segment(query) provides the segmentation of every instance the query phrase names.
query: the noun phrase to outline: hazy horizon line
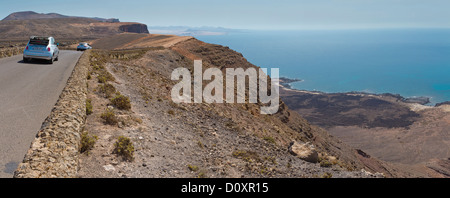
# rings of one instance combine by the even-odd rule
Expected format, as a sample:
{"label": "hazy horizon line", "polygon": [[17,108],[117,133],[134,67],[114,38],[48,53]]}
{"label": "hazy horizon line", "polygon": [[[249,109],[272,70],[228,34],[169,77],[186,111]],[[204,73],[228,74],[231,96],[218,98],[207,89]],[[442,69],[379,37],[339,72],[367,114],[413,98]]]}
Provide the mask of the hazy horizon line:
{"label": "hazy horizon line", "polygon": [[[210,28],[214,28],[228,30],[237,30],[246,31],[244,30],[252,31],[256,30],[257,31],[286,31],[309,30],[379,30],[402,29],[450,29],[450,27],[443,27],[435,26],[437,27],[432,26],[428,27],[422,26],[405,26],[391,27],[387,26],[383,27],[382,26],[378,27],[326,27],[314,28],[310,27],[294,28],[238,28],[218,26],[210,26],[204,25],[200,26],[178,25],[166,25],[168,26],[160,25],[156,25],[152,26],[144,23],[143,24],[147,25],[149,29],[152,28],[191,28],[195,29]],[[142,22],[137,22],[140,23]]]}

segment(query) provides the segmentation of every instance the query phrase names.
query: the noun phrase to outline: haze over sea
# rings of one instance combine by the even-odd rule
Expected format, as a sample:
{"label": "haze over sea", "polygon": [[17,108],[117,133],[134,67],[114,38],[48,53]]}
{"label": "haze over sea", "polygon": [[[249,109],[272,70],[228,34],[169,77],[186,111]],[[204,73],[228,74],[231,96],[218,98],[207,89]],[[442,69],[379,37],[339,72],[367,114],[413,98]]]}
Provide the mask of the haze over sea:
{"label": "haze over sea", "polygon": [[372,29],[368,30],[307,30],[285,31],[246,31],[229,33],[225,35],[203,36],[195,36],[200,40],[207,42],[228,46],[232,49],[242,53],[251,63],[264,68],[280,67],[280,76],[305,80],[291,84],[293,88],[303,90],[328,92],[329,93],[340,92],[361,91],[371,93],[390,93],[399,94],[405,97],[414,97],[425,96],[431,98],[431,104],[447,101],[450,101],[450,29]]}

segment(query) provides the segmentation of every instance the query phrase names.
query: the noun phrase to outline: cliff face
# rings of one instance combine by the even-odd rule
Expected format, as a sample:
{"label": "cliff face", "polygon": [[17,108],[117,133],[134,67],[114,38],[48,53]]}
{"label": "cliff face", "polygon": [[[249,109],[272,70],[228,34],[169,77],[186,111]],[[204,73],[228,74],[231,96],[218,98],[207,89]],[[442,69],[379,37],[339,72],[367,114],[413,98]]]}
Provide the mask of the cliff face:
{"label": "cliff face", "polygon": [[135,33],[141,33],[148,34],[149,32],[147,26],[148,25],[143,24],[139,24],[135,23],[137,24],[131,24],[123,25],[119,26],[119,30],[124,32]]}

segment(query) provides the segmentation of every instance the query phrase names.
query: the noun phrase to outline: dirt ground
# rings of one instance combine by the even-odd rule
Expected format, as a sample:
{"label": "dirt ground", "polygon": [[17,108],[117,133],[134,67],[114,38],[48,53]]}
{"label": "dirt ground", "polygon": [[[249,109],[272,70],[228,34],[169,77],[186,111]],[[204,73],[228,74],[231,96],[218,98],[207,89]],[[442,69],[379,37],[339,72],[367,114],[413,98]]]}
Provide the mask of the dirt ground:
{"label": "dirt ground", "polygon": [[125,33],[121,34],[115,35],[111,37],[107,37],[100,39],[94,40],[89,42],[94,49],[108,49],[106,50],[121,49],[143,48],[152,47],[162,47],[167,48],[171,47],[177,43],[193,38],[189,36],[162,35],[154,34],[147,34]]}
{"label": "dirt ground", "polygon": [[[170,98],[170,89],[176,83],[170,80],[170,75],[174,68],[182,67],[193,68],[191,60],[173,50],[165,48],[155,48],[129,59],[126,54],[106,61],[102,67],[114,77],[108,83],[115,87],[116,91],[129,98],[131,103],[131,110],[120,110],[110,104],[112,99],[99,92],[104,84],[98,81],[103,71],[94,64],[91,69],[91,76],[88,84],[89,90],[88,98],[92,101],[93,113],[87,117],[86,131],[98,138],[92,150],[81,154],[79,177],[142,177],[146,178],[201,177],[298,177],[378,177],[364,171],[349,171],[349,167],[339,161],[325,168],[318,163],[309,163],[289,154],[287,147],[290,138],[299,140],[302,133],[296,132],[281,123],[278,117],[267,117],[257,114],[251,105],[219,104],[174,104]],[[119,136],[129,137],[134,147],[134,160],[127,160],[114,153],[114,144]],[[108,109],[114,112],[119,122],[113,125],[106,125],[100,115]]]}
{"label": "dirt ground", "polygon": [[440,108],[429,108],[419,112],[423,118],[406,128],[363,128],[355,126],[339,126],[331,128],[328,131],[333,135],[356,148],[359,148],[380,159],[390,162],[394,162],[406,164],[418,164],[426,162],[432,159],[448,158],[450,155],[450,113],[444,111]]}
{"label": "dirt ground", "polygon": [[386,94],[382,95],[339,93],[328,93],[312,92],[286,89],[282,89],[281,96],[288,106],[298,112],[309,121],[326,128],[329,133],[356,149],[360,149],[369,155],[384,161],[397,164],[414,166],[420,172],[433,167],[431,171],[438,170],[440,176],[450,176],[450,167],[447,162],[450,155],[450,105],[445,105],[434,107],[411,103],[406,103],[399,100],[399,96]]}

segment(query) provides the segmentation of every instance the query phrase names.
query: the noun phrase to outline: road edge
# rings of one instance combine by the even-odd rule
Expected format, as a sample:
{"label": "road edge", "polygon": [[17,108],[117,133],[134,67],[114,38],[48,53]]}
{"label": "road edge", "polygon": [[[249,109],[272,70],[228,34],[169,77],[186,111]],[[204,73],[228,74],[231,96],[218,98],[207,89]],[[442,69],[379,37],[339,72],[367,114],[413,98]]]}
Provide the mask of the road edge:
{"label": "road edge", "polygon": [[14,173],[14,178],[71,178],[76,177],[79,164],[79,148],[81,137],[81,133],[85,126],[86,114],[87,79],[90,51],[86,51],[81,55],[58,100],[51,112],[42,125],[25,156],[22,162]]}

